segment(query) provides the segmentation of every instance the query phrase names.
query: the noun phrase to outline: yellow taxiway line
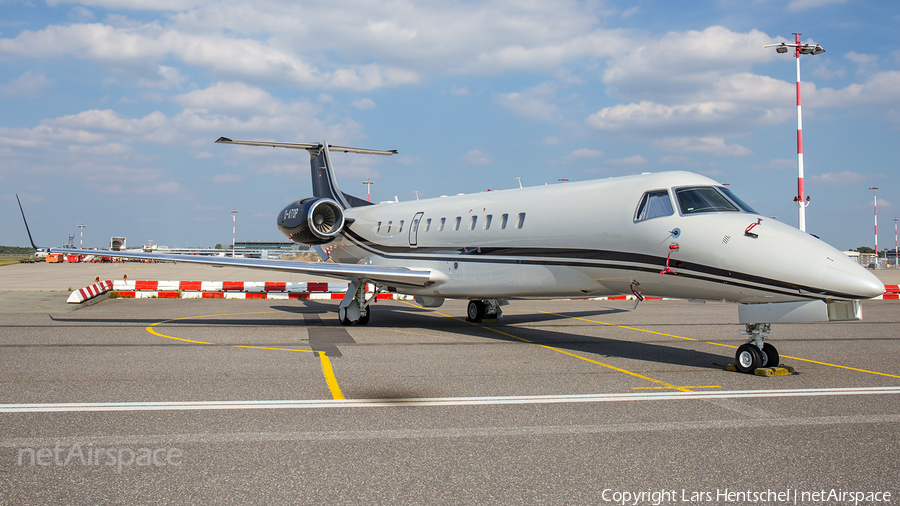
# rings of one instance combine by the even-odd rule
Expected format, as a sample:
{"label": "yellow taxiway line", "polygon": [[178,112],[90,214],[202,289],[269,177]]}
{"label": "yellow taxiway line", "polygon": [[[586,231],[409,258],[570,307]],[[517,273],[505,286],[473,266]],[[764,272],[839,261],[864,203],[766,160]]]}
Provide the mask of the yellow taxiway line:
{"label": "yellow taxiway line", "polygon": [[[678,386],[637,373],[605,363],[585,357],[547,345],[539,344],[492,327],[471,322],[464,320],[466,323],[527,343],[531,344],[569,356],[583,360],[594,364],[599,365],[624,374],[657,384],[659,389],[671,389],[686,392],[691,392],[690,388],[717,388],[715,387],[690,387]],[[447,314],[417,305],[406,301],[401,301],[411,306],[427,310],[438,315],[450,318],[457,318]]]}
{"label": "yellow taxiway line", "polygon": [[[701,340],[686,337],[621,325],[578,317],[572,317],[561,314],[544,311],[539,312],[551,315],[594,323],[642,332],[665,336],[685,340],[698,342]],[[894,378],[900,378],[900,376],[863,369],[850,367],[791,356],[781,355],[781,357],[796,360],[837,368],[877,375]],[[706,341],[706,344],[737,349],[738,346]]]}
{"label": "yellow taxiway line", "polygon": [[192,340],[166,335],[158,332],[153,328],[158,325],[180,320],[226,316],[230,316],[255,314],[277,313],[280,311],[264,311],[262,312],[232,313],[192,316],[171,319],[158,322],[146,327],[146,331],[159,337],[198,344],[221,346],[227,346],[235,348],[242,348],[275,351],[284,351],[310,353],[316,353],[319,357],[325,381],[334,400],[345,399],[337,381],[331,363],[325,352],[319,351],[298,349],[255,346],[243,345],[223,345],[215,343]]}

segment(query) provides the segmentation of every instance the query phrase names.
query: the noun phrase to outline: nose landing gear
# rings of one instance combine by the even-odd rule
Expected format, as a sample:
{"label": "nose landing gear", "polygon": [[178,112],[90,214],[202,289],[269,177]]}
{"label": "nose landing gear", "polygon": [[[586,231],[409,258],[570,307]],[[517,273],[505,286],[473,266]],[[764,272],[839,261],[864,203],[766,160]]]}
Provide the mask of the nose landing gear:
{"label": "nose landing gear", "polygon": [[770,344],[763,341],[768,338],[771,328],[771,324],[767,323],[756,323],[752,324],[746,324],[747,330],[740,333],[749,335],[748,342],[740,346],[736,352],[735,361],[735,367],[739,372],[753,374],[756,369],[766,367],[776,367],[779,365],[780,357],[776,348]]}

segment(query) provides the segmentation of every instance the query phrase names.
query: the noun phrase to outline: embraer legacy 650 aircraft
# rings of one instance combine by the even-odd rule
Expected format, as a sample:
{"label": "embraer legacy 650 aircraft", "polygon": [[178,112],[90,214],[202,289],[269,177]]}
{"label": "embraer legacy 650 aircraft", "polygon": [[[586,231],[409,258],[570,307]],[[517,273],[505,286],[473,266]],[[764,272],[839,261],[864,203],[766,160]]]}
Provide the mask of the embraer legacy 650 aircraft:
{"label": "embraer legacy 650 aircraft", "polygon": [[[737,369],[746,372],[780,363],[777,350],[766,341],[773,323],[860,319],[859,300],[881,295],[883,283],[841,252],[810,235],[757,213],[726,187],[706,177],[687,172],[666,172],[374,205],[339,190],[328,151],[389,155],[397,153],[317,144],[236,141],[222,137],[218,143],[303,149],[310,153],[313,196],[289,204],[277,216],[277,228],[292,241],[312,246],[323,257],[336,263],[323,263],[118,252],[101,252],[112,256],[225,265],[305,273],[347,279],[351,284],[337,311],[341,324],[368,324],[375,295],[367,295],[367,282],[379,291],[409,293],[424,307],[439,307],[446,298],[468,299],[467,318],[472,321],[498,317],[509,299],[586,297],[632,294],[640,301],[646,296],[739,302],[739,321],[746,326],[747,341],[736,353]],[[95,254],[99,252],[53,248],[54,252]]]}

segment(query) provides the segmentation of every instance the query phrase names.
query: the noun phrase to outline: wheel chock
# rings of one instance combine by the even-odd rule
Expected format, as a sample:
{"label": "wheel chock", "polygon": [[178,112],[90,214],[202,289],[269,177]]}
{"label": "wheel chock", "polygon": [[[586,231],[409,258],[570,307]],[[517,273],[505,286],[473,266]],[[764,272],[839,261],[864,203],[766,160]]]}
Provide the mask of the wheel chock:
{"label": "wheel chock", "polygon": [[[795,371],[793,367],[781,365],[777,367],[772,367],[758,368],[754,370],[754,374],[758,376],[770,377],[773,376],[788,376],[794,374]],[[729,364],[725,366],[727,371],[739,372],[734,364]]]}
{"label": "wheel chock", "polygon": [[771,376],[788,376],[794,374],[794,368],[789,366],[778,366],[780,367],[775,367],[757,368],[754,372],[755,375],[768,377]]}

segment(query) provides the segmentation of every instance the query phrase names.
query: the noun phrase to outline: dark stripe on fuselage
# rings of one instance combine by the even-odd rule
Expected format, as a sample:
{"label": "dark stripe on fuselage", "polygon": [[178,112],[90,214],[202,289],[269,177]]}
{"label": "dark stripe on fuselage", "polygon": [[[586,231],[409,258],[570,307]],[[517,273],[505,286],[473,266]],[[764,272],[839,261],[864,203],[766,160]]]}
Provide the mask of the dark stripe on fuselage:
{"label": "dark stripe on fuselage", "polygon": [[[395,259],[489,263],[520,264],[612,269],[643,272],[659,272],[666,266],[666,257],[618,251],[568,248],[504,247],[467,247],[455,249],[436,247],[406,247],[388,246],[370,241],[346,227],[341,233],[347,239],[375,255]],[[830,291],[744,273],[736,272],[696,263],[670,259],[668,267],[692,272],[677,272],[676,275],[710,282],[811,299],[831,298],[855,299],[859,296]],[[616,262],[628,262],[650,264],[646,266],[621,264]],[[551,258],[554,260],[537,260],[540,258]],[[754,283],[765,286],[750,285],[746,283]],[[720,276],[715,278],[707,276]]]}

